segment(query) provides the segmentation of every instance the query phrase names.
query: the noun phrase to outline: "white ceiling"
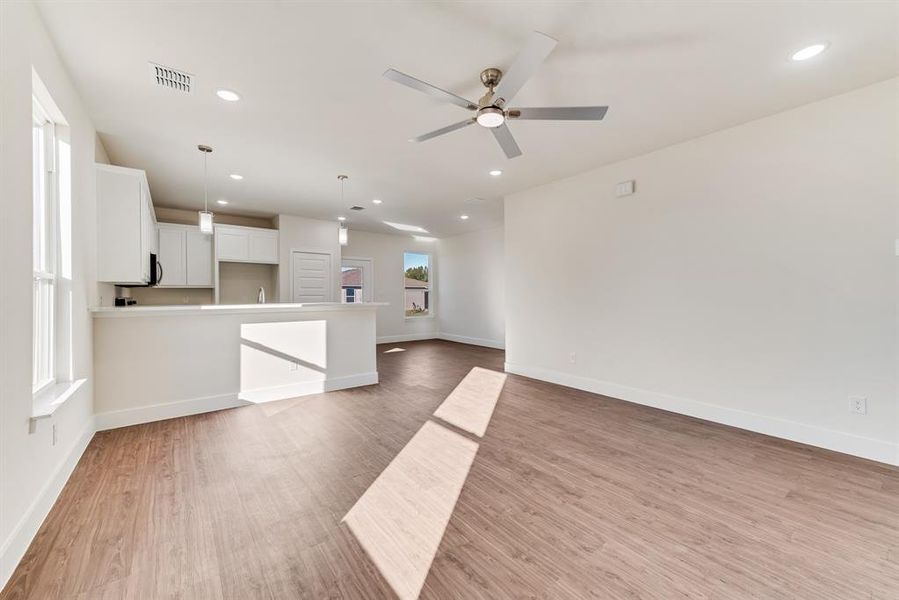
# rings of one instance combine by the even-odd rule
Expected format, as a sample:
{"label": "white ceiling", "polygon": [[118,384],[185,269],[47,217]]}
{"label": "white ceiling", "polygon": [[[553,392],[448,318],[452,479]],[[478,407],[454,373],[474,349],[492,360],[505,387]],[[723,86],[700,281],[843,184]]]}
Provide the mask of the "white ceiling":
{"label": "white ceiling", "polygon": [[[328,219],[347,214],[351,228],[391,232],[381,220],[419,225],[440,237],[500,224],[503,195],[882,80],[899,73],[897,2],[791,2],[427,3],[151,2],[41,2],[41,11],[114,163],[147,170],[155,204],[195,209],[202,207],[202,158],[195,145],[205,143],[215,147],[210,163],[210,198],[228,198],[227,212],[258,215],[285,213]],[[382,78],[389,66],[471,99],[482,95],[478,72],[487,66],[507,67],[532,29],[560,39],[557,48],[512,104],[520,106],[608,104],[611,110],[601,123],[513,122],[510,126],[525,155],[508,161],[488,131],[472,126],[419,145],[406,139],[465,118],[468,113]],[[182,69],[196,75],[196,93],[189,97],[150,85],[148,60]],[[793,51],[822,39],[832,43],[827,53],[800,64],[787,59]],[[213,92],[220,88],[234,89],[243,96],[237,104],[220,101]],[[350,174],[344,203],[338,197],[337,173]],[[352,203],[367,207],[362,214],[346,213]],[[495,167],[505,172],[497,179],[486,173]],[[231,181],[229,172],[244,174],[244,181]]]}

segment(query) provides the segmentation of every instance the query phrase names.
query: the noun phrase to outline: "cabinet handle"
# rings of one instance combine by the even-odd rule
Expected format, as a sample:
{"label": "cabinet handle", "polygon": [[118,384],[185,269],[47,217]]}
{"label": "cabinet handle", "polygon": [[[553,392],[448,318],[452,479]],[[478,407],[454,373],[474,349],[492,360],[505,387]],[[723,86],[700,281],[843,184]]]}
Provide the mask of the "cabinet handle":
{"label": "cabinet handle", "polygon": [[164,272],[161,264],[162,263],[157,260],[156,266],[157,266],[158,275],[157,280],[157,285],[161,283],[162,281]]}

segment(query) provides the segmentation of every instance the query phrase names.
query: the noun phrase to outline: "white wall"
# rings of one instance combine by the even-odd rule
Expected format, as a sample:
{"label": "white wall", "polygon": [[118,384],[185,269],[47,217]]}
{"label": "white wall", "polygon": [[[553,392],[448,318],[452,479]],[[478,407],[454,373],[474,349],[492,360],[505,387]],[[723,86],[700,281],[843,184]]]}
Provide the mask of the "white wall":
{"label": "white wall", "polygon": [[441,239],[438,243],[440,262],[439,327],[442,338],[456,341],[500,348],[504,347],[505,333],[505,303],[504,236],[502,227],[489,229]]}
{"label": "white wall", "polygon": [[[511,371],[884,461],[898,462],[896,241],[897,237],[897,132],[899,128],[899,80],[894,79],[507,197],[505,201],[507,297],[507,362]],[[849,414],[849,395],[868,397],[868,415]],[[615,183],[635,178],[637,194],[615,199]]]}
{"label": "white wall", "polygon": [[278,215],[275,224],[279,230],[280,260],[277,285],[279,292],[278,299],[272,297],[269,301],[292,302],[291,277],[291,252],[295,250],[327,253],[332,256],[332,271],[333,293],[332,301],[339,301],[340,280],[339,282],[341,248],[338,239],[338,223],[334,221],[325,221],[288,215]]}
{"label": "white wall", "polygon": [[[0,7],[0,190],[0,384],[0,581],[2,587],[39,526],[93,432],[92,409],[93,380],[91,319],[86,307],[99,303],[101,293],[108,304],[114,293],[112,286],[97,285],[95,274],[95,187],[94,166],[96,133],[31,2],[1,2]],[[72,145],[73,249],[73,341],[75,377],[89,379],[48,421],[40,421],[36,433],[28,434],[31,400],[31,230],[32,224],[31,127],[32,64],[69,125]],[[57,426],[58,440],[55,446],[52,442],[52,424]]]}
{"label": "white wall", "polygon": [[[349,244],[343,248],[343,256],[358,258],[371,258],[374,262],[374,302],[388,302],[389,306],[379,307],[377,318],[377,334],[379,342],[386,342],[434,338],[439,331],[438,322],[441,312],[440,291],[442,283],[442,267],[437,257],[437,243],[417,241],[409,235],[391,235],[349,230]],[[404,308],[404,279],[403,254],[407,251],[432,253],[432,270],[434,274],[434,290],[431,294],[431,316],[406,318]]]}

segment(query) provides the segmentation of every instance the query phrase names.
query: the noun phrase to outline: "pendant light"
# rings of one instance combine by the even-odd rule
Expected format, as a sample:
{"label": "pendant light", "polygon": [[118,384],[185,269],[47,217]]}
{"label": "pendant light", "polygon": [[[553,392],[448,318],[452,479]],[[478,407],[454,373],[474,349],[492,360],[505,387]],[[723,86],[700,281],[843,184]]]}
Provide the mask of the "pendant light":
{"label": "pendant light", "polygon": [[207,160],[208,156],[213,150],[209,145],[199,145],[198,148],[203,154],[204,158],[204,210],[199,211],[199,228],[202,234],[213,234],[213,213],[208,210],[208,189]]}
{"label": "pendant light", "polygon": [[[346,246],[348,243],[348,230],[345,222],[340,222],[338,230],[338,239],[340,246]],[[340,192],[341,206],[344,206],[344,184],[348,177],[347,175],[338,175],[338,179],[340,183]]]}

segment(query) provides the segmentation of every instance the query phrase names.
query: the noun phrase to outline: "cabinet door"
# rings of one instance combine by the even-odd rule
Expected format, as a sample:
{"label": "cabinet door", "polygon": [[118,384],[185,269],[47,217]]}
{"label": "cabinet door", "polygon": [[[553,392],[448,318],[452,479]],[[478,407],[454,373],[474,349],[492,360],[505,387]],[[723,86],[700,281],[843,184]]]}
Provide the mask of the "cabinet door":
{"label": "cabinet door", "polygon": [[186,283],[190,286],[213,286],[213,249],[212,236],[196,231],[186,231]]}
{"label": "cabinet door", "polygon": [[98,280],[104,282],[134,284],[145,282],[149,273],[148,256],[147,267],[143,267],[140,241],[142,237],[141,222],[140,182],[135,176],[125,173],[117,173],[101,170],[97,170],[98,257]]}
{"label": "cabinet door", "polygon": [[264,263],[279,263],[278,235],[278,231],[261,231],[251,230],[249,234],[249,259],[251,262]]}
{"label": "cabinet door", "polygon": [[158,263],[161,268],[161,276],[158,282],[159,287],[172,287],[183,286],[187,284],[186,275],[186,265],[185,230],[178,228],[171,228],[159,226],[159,244]]}
{"label": "cabinet door", "polygon": [[216,255],[218,260],[229,261],[245,261],[249,260],[249,234],[244,230],[225,228],[223,227],[216,230]]}

